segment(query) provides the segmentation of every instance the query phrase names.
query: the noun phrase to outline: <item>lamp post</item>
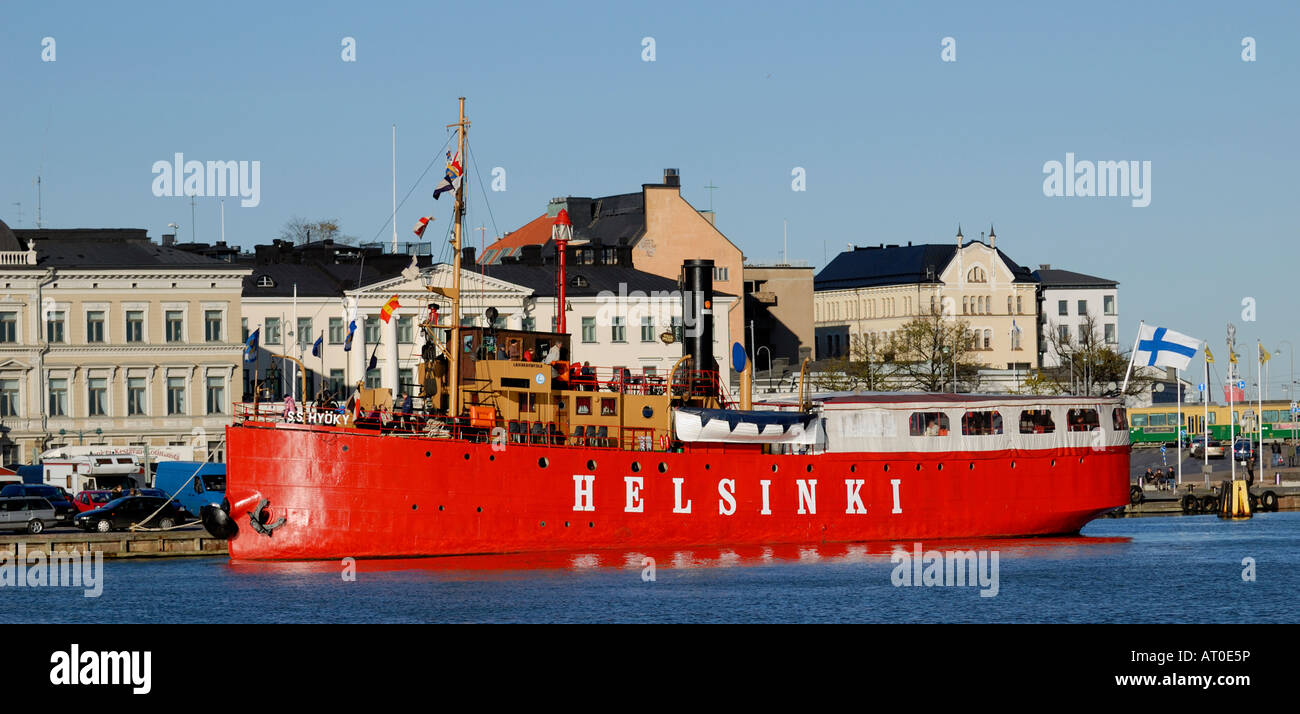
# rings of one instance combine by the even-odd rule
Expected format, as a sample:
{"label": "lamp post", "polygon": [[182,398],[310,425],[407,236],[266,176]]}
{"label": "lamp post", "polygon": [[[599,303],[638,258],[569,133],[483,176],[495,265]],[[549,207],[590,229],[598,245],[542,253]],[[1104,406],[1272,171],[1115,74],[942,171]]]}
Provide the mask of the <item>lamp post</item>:
{"label": "lamp post", "polygon": [[[1294,347],[1290,341],[1283,340],[1279,342],[1288,346],[1290,366],[1289,380],[1287,390],[1288,401],[1295,402],[1294,387],[1295,383],[1294,378]],[[1292,424],[1292,436],[1291,443],[1294,447],[1296,438],[1296,430],[1295,425],[1296,415],[1292,414],[1290,420]],[[1281,350],[1277,349],[1274,354],[1281,355]]]}
{"label": "lamp post", "polygon": [[[77,434],[79,438],[79,445],[84,445],[84,435],[90,432],[83,430],[77,430]],[[95,428],[94,433],[98,436],[102,435],[104,429],[100,428]],[[67,430],[62,428],[58,432],[61,437],[67,434]]]}
{"label": "lamp post", "polygon": [[769,392],[772,392],[772,356],[770,348],[765,345],[758,347],[755,351],[755,361],[757,364],[757,355],[767,349],[768,357]]}

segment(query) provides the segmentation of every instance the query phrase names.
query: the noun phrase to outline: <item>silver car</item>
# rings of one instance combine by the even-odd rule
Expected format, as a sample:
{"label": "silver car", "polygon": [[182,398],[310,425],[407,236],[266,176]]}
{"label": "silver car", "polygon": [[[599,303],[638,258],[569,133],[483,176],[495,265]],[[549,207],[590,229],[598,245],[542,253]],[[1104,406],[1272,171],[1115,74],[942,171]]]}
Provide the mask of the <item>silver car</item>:
{"label": "silver car", "polygon": [[56,511],[47,499],[38,497],[24,496],[22,497],[0,497],[0,529],[24,530],[32,534],[42,533],[47,523],[56,523]]}

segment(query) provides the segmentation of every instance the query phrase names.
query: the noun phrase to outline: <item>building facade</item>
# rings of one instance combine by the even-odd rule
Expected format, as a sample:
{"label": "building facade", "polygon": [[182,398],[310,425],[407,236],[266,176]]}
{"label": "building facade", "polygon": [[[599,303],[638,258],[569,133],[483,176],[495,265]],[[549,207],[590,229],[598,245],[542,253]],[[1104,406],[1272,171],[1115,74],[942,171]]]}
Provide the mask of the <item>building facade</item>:
{"label": "building facade", "polygon": [[817,275],[814,282],[815,340],[817,359],[851,357],[856,347],[872,342],[885,345],[903,325],[915,318],[939,314],[967,322],[974,357],[991,369],[1029,369],[1038,359],[1037,284],[1032,274],[996,248],[996,235],[990,231],[989,242],[965,241],[959,230],[955,242],[948,244],[858,246],[837,256]]}
{"label": "building facade", "polygon": [[244,268],[150,243],[144,230],[10,230],[0,222],[0,427],[5,463],[33,463],[45,450],[72,445],[192,447],[195,459],[219,451],[238,390],[241,347],[238,332],[242,316],[240,294]]}
{"label": "building facade", "polygon": [[[1057,367],[1062,363],[1056,345],[1076,345],[1082,342],[1100,343],[1119,351],[1117,285],[1116,281],[1064,270],[1052,269],[1050,265],[1042,265],[1034,274],[1038,281],[1041,301],[1039,349],[1042,367]],[[1087,336],[1090,321],[1094,336]]]}
{"label": "building facade", "polygon": [[788,365],[798,366],[804,358],[812,356],[814,339],[814,310],[813,271],[811,266],[780,263],[763,265],[745,265],[743,271],[746,324],[744,340],[757,369],[767,367],[760,353],[769,351],[768,360],[783,361]]}

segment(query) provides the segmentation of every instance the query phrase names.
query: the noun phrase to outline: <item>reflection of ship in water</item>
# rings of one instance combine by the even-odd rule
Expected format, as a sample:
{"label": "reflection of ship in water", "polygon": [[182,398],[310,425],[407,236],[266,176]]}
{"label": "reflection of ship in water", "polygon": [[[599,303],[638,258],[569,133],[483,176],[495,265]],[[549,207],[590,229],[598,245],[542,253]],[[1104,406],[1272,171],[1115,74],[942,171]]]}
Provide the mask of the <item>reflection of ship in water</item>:
{"label": "reflection of ship in water", "polygon": [[[999,552],[1001,560],[1108,557],[1132,542],[1130,538],[1069,536],[1007,539],[940,540],[919,543],[901,542],[788,544],[722,547],[619,549],[359,560],[352,563],[358,573],[381,573],[422,572],[453,579],[460,575],[473,579],[512,578],[516,573],[536,571],[642,570],[652,563],[659,570],[673,570],[748,567],[801,563],[842,564],[864,563],[889,565],[895,552],[913,554],[919,545],[923,552],[954,553]],[[233,572],[256,574],[300,574],[323,573],[337,577],[341,566],[334,561],[233,561],[227,565]]]}

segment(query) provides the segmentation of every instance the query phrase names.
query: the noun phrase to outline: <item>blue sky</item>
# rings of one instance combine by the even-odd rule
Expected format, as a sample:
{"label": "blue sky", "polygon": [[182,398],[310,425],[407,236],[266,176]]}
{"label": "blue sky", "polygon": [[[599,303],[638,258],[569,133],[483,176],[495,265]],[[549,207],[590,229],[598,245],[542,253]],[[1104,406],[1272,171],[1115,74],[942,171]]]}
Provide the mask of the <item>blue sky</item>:
{"label": "blue sky", "polygon": [[[0,116],[0,215],[13,226],[34,226],[37,173],[43,173],[45,225],[53,227],[141,227],[156,238],[174,221],[191,236],[189,199],[153,196],[151,165],[182,151],[188,159],[261,161],[261,204],[251,209],[226,200],[227,239],[244,247],[271,239],[290,216],[337,217],[350,235],[389,239],[391,124],[399,130],[398,193],[403,196],[447,139],[458,96],[467,96],[475,161],[482,172],[505,168],[507,190],[482,196],[471,164],[471,225],[507,232],[539,214],[552,196],[622,194],[659,179],[665,166],[681,169],[685,198],[705,209],[712,181],[718,225],[754,261],[780,258],[783,219],[789,220],[790,256],[819,266],[848,244],[950,241],[959,221],[970,238],[996,223],[999,247],[1024,265],[1048,264],[1120,281],[1121,340],[1129,347],[1139,318],[1224,345],[1225,323],[1235,321],[1240,340],[1300,341],[1292,289],[1300,262],[1294,243],[1296,190],[1300,6],[1293,3],[1096,3],[1070,7],[1041,3],[702,3],[355,3],[132,3],[122,10],[96,3],[44,2],[9,6],[0,33],[0,88],[8,108]],[[1071,152],[1080,159],[1152,161],[1151,205],[1136,209],[1124,198],[1044,197],[1043,164]],[[442,164],[437,165],[398,214],[399,239],[407,240],[416,217],[435,212],[444,231],[450,208],[429,198]],[[200,242],[217,239],[220,199],[200,198],[194,229]],[[943,37],[956,39],[957,62],[940,61]],[[56,62],[41,62],[42,37],[55,38]],[[1256,40],[1257,62],[1242,62],[1242,37]],[[341,60],[343,37],[356,38],[356,63]],[[792,168],[806,170],[807,191],[791,191]],[[1256,300],[1257,322],[1242,321],[1242,299]],[[643,37],[655,39],[655,62],[642,61]],[[1270,381],[1285,383],[1286,348]]]}

